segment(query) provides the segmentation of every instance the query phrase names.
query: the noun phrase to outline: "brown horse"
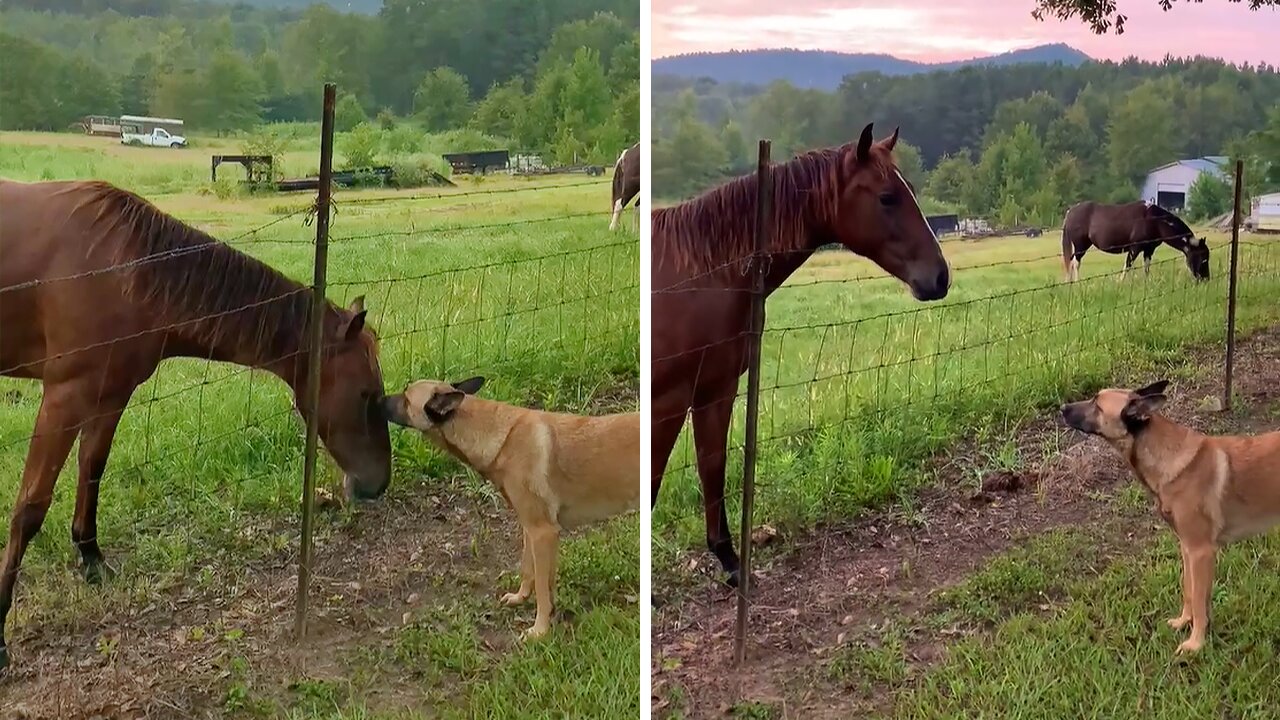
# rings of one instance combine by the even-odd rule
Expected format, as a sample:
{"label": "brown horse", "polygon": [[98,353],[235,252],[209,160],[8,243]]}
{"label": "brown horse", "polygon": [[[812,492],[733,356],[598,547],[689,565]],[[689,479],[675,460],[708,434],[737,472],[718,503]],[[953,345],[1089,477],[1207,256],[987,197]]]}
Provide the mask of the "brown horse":
{"label": "brown horse", "polygon": [[[612,215],[610,225],[611,231],[616,229],[621,212],[631,200],[640,193],[640,148],[638,142],[621,154],[615,164],[611,193],[612,207]],[[637,200],[637,209],[639,204]]]}
{"label": "brown horse", "polygon": [[1090,246],[1111,254],[1126,253],[1125,269],[1120,278],[1126,276],[1138,254],[1144,255],[1144,272],[1149,274],[1152,256],[1162,242],[1183,253],[1193,277],[1201,281],[1210,279],[1209,263],[1210,253],[1204,237],[1197,238],[1185,222],[1166,209],[1139,201],[1115,206],[1086,201],[1069,208],[1064,220],[1062,242],[1062,257],[1067,282],[1078,280],[1080,262]]}
{"label": "brown horse", "polygon": [[[753,175],[731,181],[679,206],[653,210],[652,381],[652,502],[656,502],[665,468],[686,417],[691,414],[703,497],[708,546],[729,574],[728,583],[738,584],[739,561],[733,547],[724,502],[726,448],[734,399],[746,363],[751,303],[749,263],[753,252],[757,178]],[[857,143],[805,153],[773,168],[773,216],[766,262],[766,293],[777,289],[818,247],[835,242],[870,260],[908,285],[914,297],[923,301],[945,298],[950,284],[950,271],[937,240],[920,209],[911,188],[899,172],[891,155],[899,133],[873,144],[872,125],[867,125]]]}
{"label": "brown horse", "polygon": [[[24,552],[46,516],[58,475],[78,435],[78,483],[71,537],[81,556],[84,577],[95,584],[111,574],[95,537],[99,487],[119,420],[135,389],[151,376],[161,360],[173,357],[201,358],[267,370],[289,384],[300,404],[307,380],[306,336],[313,292],[264,264],[167,215],[134,194],[99,182],[0,183],[0,375],[43,381],[43,396],[30,443],[0,572],[0,669],[8,662],[3,630]],[[318,434],[346,476],[348,493],[363,500],[381,495],[390,481],[389,431],[377,408],[383,391],[375,337],[366,327],[362,300],[346,311],[327,303],[323,325],[325,349],[320,391]]]}

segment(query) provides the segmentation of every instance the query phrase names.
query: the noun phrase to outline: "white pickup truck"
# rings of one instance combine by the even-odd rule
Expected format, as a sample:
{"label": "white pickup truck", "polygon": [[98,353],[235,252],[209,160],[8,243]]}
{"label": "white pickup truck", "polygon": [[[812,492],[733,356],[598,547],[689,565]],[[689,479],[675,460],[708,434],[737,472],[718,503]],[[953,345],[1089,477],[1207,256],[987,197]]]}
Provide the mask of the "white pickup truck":
{"label": "white pickup truck", "polygon": [[136,145],[157,147],[178,148],[186,147],[187,142],[185,137],[171,134],[163,128],[155,128],[150,133],[142,134],[126,132],[122,133],[122,143],[130,145]]}

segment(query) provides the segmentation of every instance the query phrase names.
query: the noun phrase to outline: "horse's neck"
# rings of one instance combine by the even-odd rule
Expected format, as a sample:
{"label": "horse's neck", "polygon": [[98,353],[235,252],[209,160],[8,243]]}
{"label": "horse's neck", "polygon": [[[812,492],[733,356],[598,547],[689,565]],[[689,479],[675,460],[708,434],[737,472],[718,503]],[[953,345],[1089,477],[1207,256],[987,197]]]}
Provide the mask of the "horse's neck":
{"label": "horse's neck", "polygon": [[233,332],[218,332],[216,318],[180,325],[169,332],[166,342],[165,357],[188,357],[229,363],[270,372],[297,391],[305,379],[307,358],[304,334],[308,326],[307,317],[302,317],[293,322],[268,324],[264,319],[251,320],[244,318],[240,322],[259,322],[254,342],[245,342],[241,334]]}
{"label": "horse's neck", "polygon": [[765,283],[766,296],[770,294],[786,282],[792,274],[810,258],[816,248],[806,247],[802,249],[778,251],[770,256]]}

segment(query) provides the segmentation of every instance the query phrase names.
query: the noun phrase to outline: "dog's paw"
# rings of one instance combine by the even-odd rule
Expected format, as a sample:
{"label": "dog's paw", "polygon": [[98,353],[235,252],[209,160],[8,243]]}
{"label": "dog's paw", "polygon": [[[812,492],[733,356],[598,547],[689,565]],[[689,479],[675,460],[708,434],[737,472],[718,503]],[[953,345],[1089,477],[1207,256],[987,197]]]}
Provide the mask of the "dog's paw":
{"label": "dog's paw", "polygon": [[1167,622],[1168,626],[1175,630],[1180,630],[1186,627],[1191,622],[1192,618],[1188,615],[1186,615],[1168,619]]}
{"label": "dog's paw", "polygon": [[522,594],[518,592],[504,594],[499,601],[506,606],[514,606],[522,604],[528,598],[528,594]]}
{"label": "dog's paw", "polygon": [[535,623],[535,625],[526,630],[522,635],[522,640],[535,640],[543,637],[549,632],[549,623],[545,624],[541,624]]}
{"label": "dog's paw", "polygon": [[1189,638],[1183,642],[1178,646],[1177,653],[1181,655],[1187,654],[1185,655],[1193,654],[1199,651],[1203,644],[1201,640],[1194,638]]}

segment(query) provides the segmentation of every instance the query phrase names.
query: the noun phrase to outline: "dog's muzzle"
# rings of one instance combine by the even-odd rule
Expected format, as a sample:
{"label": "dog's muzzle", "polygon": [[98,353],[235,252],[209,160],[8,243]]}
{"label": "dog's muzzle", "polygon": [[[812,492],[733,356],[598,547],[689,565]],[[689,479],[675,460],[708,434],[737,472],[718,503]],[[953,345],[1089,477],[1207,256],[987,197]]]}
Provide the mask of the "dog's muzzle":
{"label": "dog's muzzle", "polygon": [[405,398],[402,394],[385,396],[380,400],[379,405],[382,415],[388,422],[403,426],[410,426],[410,420],[406,411],[406,402]]}

